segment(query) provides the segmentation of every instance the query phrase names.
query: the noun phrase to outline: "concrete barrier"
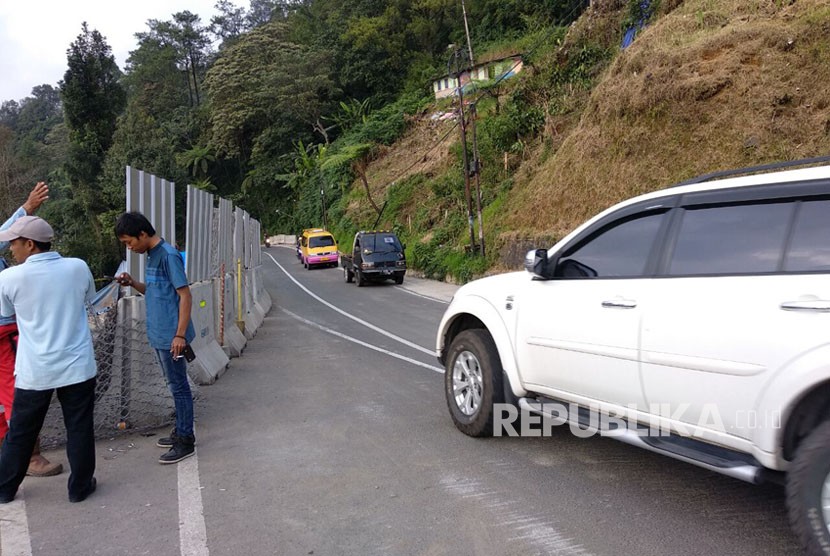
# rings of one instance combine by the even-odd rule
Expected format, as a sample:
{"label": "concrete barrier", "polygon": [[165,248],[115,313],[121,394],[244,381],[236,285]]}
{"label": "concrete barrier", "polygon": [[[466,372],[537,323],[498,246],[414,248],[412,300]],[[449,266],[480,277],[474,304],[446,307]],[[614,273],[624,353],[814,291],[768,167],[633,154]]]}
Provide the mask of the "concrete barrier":
{"label": "concrete barrier", "polygon": [[279,235],[270,236],[268,239],[270,245],[296,245],[297,236],[291,235],[277,234]]}
{"label": "concrete barrier", "polygon": [[203,281],[190,286],[193,302],[191,317],[197,334],[191,345],[196,355],[196,359],[188,365],[188,372],[197,384],[212,384],[228,368],[229,358],[219,345],[214,334],[215,324],[218,319],[218,313],[215,308],[215,295],[212,281]]}
{"label": "concrete barrier", "polygon": [[263,267],[260,266],[253,269],[254,283],[254,294],[255,304],[258,306],[264,317],[269,313],[272,305],[272,301],[264,285]]}
{"label": "concrete barrier", "polygon": [[[222,315],[224,309],[224,318],[217,318],[215,325],[216,334],[220,344],[225,352],[230,357],[240,357],[247,343],[247,339],[237,324],[238,317],[236,299],[236,288],[235,275],[231,273],[226,273],[223,293],[222,280],[217,278],[215,282],[217,317]],[[224,303],[222,297],[224,294]]]}
{"label": "concrete barrier", "polygon": [[261,324],[264,317],[260,307],[257,306],[254,299],[254,283],[252,270],[243,270],[243,319],[245,323],[244,335],[250,340],[255,336],[257,330]]}

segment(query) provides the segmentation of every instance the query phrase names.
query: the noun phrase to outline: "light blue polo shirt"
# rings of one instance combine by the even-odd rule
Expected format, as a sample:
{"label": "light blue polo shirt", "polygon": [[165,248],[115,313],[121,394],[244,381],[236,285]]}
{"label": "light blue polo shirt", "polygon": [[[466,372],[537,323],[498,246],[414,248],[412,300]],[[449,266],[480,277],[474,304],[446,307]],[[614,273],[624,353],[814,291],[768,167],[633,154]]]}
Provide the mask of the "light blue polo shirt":
{"label": "light blue polo shirt", "polygon": [[[149,251],[145,274],[145,292],[148,340],[151,348],[169,350],[177,329],[180,299],[176,289],[189,285],[181,256],[177,250],[162,239],[158,244]],[[195,330],[190,319],[185,333],[186,343],[191,343],[195,336]]]}
{"label": "light blue polo shirt", "polygon": [[0,272],[0,314],[7,316],[16,315],[19,332],[19,339],[15,366],[16,388],[31,390],[47,390],[79,383],[96,376],[96,365],[91,334],[88,324],[86,306],[96,294],[92,275],[84,260],[64,257],[54,251],[32,255],[23,263]]}

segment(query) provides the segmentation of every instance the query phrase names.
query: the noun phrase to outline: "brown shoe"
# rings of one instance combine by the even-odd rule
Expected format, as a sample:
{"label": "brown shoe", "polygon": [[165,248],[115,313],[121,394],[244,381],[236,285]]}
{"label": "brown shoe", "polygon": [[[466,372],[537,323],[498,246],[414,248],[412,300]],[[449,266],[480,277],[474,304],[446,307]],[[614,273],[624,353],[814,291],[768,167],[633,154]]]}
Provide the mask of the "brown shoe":
{"label": "brown shoe", "polygon": [[39,437],[34,448],[26,474],[27,476],[42,477],[52,476],[60,474],[64,467],[59,463],[52,463],[40,454],[40,442]]}

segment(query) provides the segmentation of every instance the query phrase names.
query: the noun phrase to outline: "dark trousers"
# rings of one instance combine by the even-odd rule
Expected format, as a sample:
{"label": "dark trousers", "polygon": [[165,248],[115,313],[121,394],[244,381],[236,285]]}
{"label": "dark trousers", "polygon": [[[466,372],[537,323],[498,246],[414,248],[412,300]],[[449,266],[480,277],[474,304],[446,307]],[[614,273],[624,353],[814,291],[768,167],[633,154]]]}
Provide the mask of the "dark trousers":
{"label": "dark trousers", "polygon": [[93,415],[96,378],[83,382],[51,390],[38,391],[15,388],[12,416],[7,435],[0,451],[0,499],[13,499],[25,476],[36,440],[40,432],[52,398],[52,393],[56,391],[62,410],[67,437],[66,452],[71,471],[68,481],[69,498],[85,495],[95,471],[95,452]]}

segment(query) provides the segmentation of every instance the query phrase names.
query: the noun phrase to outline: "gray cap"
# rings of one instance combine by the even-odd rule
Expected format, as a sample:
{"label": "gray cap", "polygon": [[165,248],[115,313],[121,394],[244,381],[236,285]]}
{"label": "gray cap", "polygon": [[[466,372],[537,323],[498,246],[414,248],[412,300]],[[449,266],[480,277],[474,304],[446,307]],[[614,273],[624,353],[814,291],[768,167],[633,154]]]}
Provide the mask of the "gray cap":
{"label": "gray cap", "polygon": [[25,238],[44,243],[53,241],[54,233],[52,228],[46,221],[39,217],[35,216],[23,216],[17,220],[7,229],[0,232],[0,241],[11,241],[18,238]]}

